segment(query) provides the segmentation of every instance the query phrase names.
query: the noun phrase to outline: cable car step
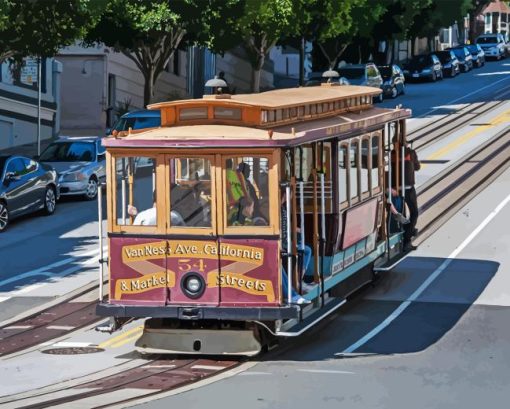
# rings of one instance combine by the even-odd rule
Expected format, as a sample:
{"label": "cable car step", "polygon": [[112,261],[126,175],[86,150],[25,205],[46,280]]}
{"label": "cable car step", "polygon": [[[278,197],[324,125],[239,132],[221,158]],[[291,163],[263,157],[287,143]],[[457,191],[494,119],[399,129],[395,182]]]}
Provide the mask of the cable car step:
{"label": "cable car step", "polygon": [[374,273],[385,272],[390,271],[393,269],[411,254],[408,252],[406,253],[399,253],[395,256],[385,263],[373,268]]}
{"label": "cable car step", "polygon": [[315,325],[334,312],[343,305],[346,301],[345,299],[337,298],[330,298],[328,303],[323,307],[318,309],[312,313],[308,316],[302,321],[293,326],[286,331],[276,331],[275,334],[276,336],[287,337],[295,337],[300,335]]}

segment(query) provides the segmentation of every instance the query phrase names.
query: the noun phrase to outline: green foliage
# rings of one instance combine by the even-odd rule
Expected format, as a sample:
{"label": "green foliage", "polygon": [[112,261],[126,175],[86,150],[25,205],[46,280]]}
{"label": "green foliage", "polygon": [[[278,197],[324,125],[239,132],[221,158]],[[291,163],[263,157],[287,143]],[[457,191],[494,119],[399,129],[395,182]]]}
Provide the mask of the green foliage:
{"label": "green foliage", "polygon": [[100,0],[0,0],[0,61],[10,58],[19,62],[23,57],[30,56],[50,57],[56,54],[60,48],[70,45],[83,36],[86,32],[97,20],[104,6],[104,1]]}

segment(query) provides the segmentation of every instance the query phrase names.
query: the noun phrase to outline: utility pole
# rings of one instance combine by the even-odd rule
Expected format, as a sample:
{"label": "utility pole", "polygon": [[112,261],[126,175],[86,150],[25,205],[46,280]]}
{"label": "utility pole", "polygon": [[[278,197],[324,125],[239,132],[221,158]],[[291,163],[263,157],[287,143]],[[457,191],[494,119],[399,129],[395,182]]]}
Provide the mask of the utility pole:
{"label": "utility pole", "polygon": [[38,104],[37,125],[37,155],[40,156],[41,152],[41,71],[42,73],[41,64],[41,57],[38,57],[38,78],[37,76],[38,84]]}

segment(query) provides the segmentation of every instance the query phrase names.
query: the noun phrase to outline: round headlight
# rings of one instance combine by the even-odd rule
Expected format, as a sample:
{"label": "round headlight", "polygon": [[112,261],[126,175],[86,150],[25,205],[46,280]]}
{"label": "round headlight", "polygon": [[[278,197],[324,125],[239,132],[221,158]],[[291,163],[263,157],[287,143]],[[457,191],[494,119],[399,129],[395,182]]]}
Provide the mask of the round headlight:
{"label": "round headlight", "polygon": [[198,298],[202,296],[206,289],[206,284],[204,279],[199,273],[195,272],[188,272],[182,277],[181,282],[181,289],[184,294],[188,297],[194,299]]}
{"label": "round headlight", "polygon": [[196,293],[200,290],[201,286],[201,283],[198,278],[194,277],[189,277],[186,283],[186,288],[191,292]]}

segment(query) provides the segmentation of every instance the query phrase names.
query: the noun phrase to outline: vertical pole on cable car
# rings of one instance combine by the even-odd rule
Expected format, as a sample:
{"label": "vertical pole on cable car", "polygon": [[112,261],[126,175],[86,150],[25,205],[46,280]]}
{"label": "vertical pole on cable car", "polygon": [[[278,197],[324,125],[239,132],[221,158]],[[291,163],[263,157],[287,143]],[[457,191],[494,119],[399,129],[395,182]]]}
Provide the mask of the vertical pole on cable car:
{"label": "vertical pole on cable car", "polygon": [[391,214],[392,192],[391,193],[392,185],[392,172],[391,137],[391,123],[388,123],[384,129],[383,139],[384,149],[385,154],[388,165],[388,174],[386,186],[387,189],[386,194],[386,230],[387,258],[389,263],[391,258],[390,253]]}
{"label": "vertical pole on cable car", "polygon": [[292,267],[293,267],[292,271],[294,288],[298,290],[299,294],[301,294],[301,280],[299,279],[298,260],[295,263],[294,261],[298,255],[297,248],[297,214],[296,209],[297,209],[296,186],[295,166],[294,153],[294,149],[291,149],[287,151],[288,153],[288,160],[290,168],[291,199],[291,206],[292,216],[290,220],[292,224],[292,256],[293,262]]}
{"label": "vertical pole on cable car", "polygon": [[303,149],[300,145],[299,150],[299,176],[298,180],[299,188],[299,199],[300,221],[300,243],[298,251],[298,265],[299,279],[300,293],[302,290],[302,281],[306,272],[304,269],[304,261],[305,239],[305,227],[304,204],[304,191],[303,168]]}
{"label": "vertical pole on cable car", "polygon": [[319,235],[318,217],[317,194],[317,158],[316,143],[312,143],[312,173],[313,191],[312,195],[313,199],[312,207],[313,215],[313,244],[314,266],[314,281],[320,285],[319,264],[319,245],[318,241]]}
{"label": "vertical pole on cable car", "polygon": [[321,287],[321,305],[324,306],[324,271],[325,257],[326,239],[325,204],[325,180],[324,157],[324,143],[320,141],[320,163],[320,170],[319,177],[320,175],[321,197],[321,217],[320,242],[320,251],[321,263],[320,267]]}
{"label": "vertical pole on cable car", "polygon": [[103,256],[103,232],[102,223],[103,219],[102,206],[102,184],[100,183],[98,187],[98,193],[97,197],[98,203],[98,232],[99,254],[99,302],[102,302],[103,298],[103,290],[104,268],[103,261],[104,263]]}
{"label": "vertical pole on cable car", "polygon": [[401,187],[402,209],[402,214],[406,217],[405,204],[405,138],[403,125],[404,123],[403,121],[399,121],[400,126],[399,127],[399,140],[401,144]]}
{"label": "vertical pole on cable car", "polygon": [[291,225],[289,219],[291,212],[291,202],[290,204],[291,194],[290,186],[288,183],[285,185],[286,205],[286,214],[287,220],[285,228],[286,228],[286,233],[287,265],[287,274],[288,286],[287,290],[288,304],[291,304],[292,300],[292,274],[291,241]]}
{"label": "vertical pole on cable car", "polygon": [[126,198],[126,159],[122,157],[122,172],[121,187],[121,191],[122,199],[121,197],[122,205],[122,224],[126,226],[126,207],[127,209]]}
{"label": "vertical pole on cable car", "polygon": [[[134,196],[133,187],[134,177],[135,167],[134,158],[129,158],[128,175],[128,199],[129,205],[133,206],[134,204]],[[130,224],[133,224],[134,218],[131,214],[130,217]]]}

